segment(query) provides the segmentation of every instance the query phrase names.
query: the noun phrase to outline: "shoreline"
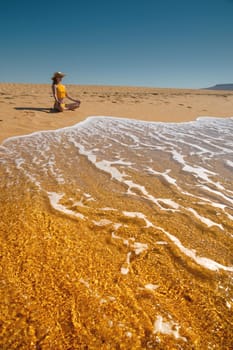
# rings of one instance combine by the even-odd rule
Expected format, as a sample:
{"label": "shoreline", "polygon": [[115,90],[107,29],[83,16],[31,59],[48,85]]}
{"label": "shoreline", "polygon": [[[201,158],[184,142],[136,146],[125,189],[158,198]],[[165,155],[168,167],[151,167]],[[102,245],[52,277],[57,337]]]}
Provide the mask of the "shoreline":
{"label": "shoreline", "polygon": [[4,147],[4,143],[15,139],[22,138],[30,137],[41,133],[54,133],[65,130],[71,129],[77,126],[77,125],[84,124],[91,120],[92,119],[104,118],[111,119],[119,119],[119,120],[123,119],[127,121],[137,121],[143,123],[157,123],[178,124],[187,123],[198,122],[201,118],[208,119],[233,119],[233,116],[227,117],[223,117],[203,116],[197,116],[197,118],[193,120],[186,121],[174,122],[152,121],[148,120],[148,121],[137,119],[113,116],[88,116],[84,119],[73,125],[61,127],[62,128],[52,129],[39,130],[26,134],[18,135],[7,137],[7,138],[0,141],[0,146]]}
{"label": "shoreline", "polygon": [[53,100],[50,84],[42,84],[6,83],[0,83],[0,143],[11,137],[27,135],[36,132],[61,129],[61,128],[73,126],[91,116],[108,116],[118,118],[124,118],[155,122],[183,122],[192,121],[202,116],[217,117],[232,117],[233,91],[222,91],[164,88],[139,87],[88,85],[67,85],[68,92],[73,97],[78,97],[81,101],[81,107],[75,111],[68,111],[61,113],[54,113],[50,111],[53,104]]}

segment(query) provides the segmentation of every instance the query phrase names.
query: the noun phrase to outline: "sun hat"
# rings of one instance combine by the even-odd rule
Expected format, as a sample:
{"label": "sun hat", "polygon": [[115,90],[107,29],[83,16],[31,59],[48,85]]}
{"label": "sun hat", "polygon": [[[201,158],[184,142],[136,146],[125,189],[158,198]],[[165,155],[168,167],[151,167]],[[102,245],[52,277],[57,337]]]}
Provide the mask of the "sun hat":
{"label": "sun hat", "polygon": [[60,72],[55,72],[52,78],[51,77],[52,80],[59,77],[63,78],[65,75],[64,73]]}

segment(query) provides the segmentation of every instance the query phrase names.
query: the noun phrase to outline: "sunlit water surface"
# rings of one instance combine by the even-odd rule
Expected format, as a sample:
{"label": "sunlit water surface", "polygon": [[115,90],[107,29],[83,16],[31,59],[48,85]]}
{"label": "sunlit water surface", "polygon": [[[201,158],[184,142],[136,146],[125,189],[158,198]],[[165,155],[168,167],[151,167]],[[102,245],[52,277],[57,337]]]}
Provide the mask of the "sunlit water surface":
{"label": "sunlit water surface", "polygon": [[226,349],[233,349],[233,278],[233,119],[203,118],[187,123],[153,123],[106,117],[92,117],[75,126],[55,131],[42,132],[6,140],[0,148],[0,177],[2,270],[1,277],[1,312],[2,316],[1,347],[5,349]]}

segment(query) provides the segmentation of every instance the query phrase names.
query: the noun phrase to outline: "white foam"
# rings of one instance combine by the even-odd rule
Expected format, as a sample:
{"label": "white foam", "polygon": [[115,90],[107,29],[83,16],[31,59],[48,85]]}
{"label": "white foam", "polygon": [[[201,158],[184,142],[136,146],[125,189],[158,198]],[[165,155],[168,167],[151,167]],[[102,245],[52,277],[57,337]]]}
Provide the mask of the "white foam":
{"label": "white foam", "polygon": [[51,206],[56,210],[64,214],[76,217],[82,219],[84,219],[85,218],[83,214],[72,211],[74,210],[67,209],[64,205],[60,204],[59,205],[59,201],[63,198],[64,194],[53,192],[48,192],[48,196],[50,201]]}
{"label": "white foam", "polygon": [[134,218],[139,218],[144,220],[146,224],[145,228],[146,227],[152,227],[154,226],[147,218],[144,214],[139,212],[135,212],[123,211],[123,214],[126,216],[133,218],[136,217]]}
{"label": "white foam", "polygon": [[[168,198],[157,198],[148,192],[145,186],[138,183],[134,183],[124,171],[124,168],[135,166],[136,171],[138,164],[138,160],[127,158],[125,151],[126,149],[131,151],[139,147],[143,150],[142,154],[144,157],[144,151],[158,149],[163,150],[167,153],[172,154],[174,160],[181,164],[184,171],[192,173],[196,178],[211,184],[217,189],[216,194],[221,196],[221,192],[226,191],[223,185],[219,182],[214,182],[211,179],[216,173],[197,164],[190,163],[189,158],[189,153],[184,153],[183,144],[192,149],[193,155],[202,153],[209,154],[214,151],[210,151],[209,147],[220,147],[216,145],[213,146],[210,141],[206,140],[206,148],[199,146],[203,138],[199,130],[211,123],[216,127],[220,124],[226,125],[226,121],[219,118],[213,119],[206,118],[203,125],[203,118],[197,122],[168,124],[162,123],[145,122],[120,118],[104,117],[89,117],[88,119],[74,126],[54,131],[47,131],[44,133],[35,133],[28,136],[31,144],[37,135],[43,147],[40,151],[40,156],[43,155],[43,161],[48,159],[47,153],[50,149],[50,142],[52,138],[59,142],[63,142],[63,137],[66,136],[70,143],[79,149],[79,153],[86,156],[97,168],[111,175],[112,178],[128,186],[127,193],[145,198],[158,206],[160,210],[172,211],[181,209],[178,203]],[[143,168],[152,174],[163,177],[170,184],[176,186],[177,189],[182,190],[177,185],[177,179],[169,175],[171,170],[167,169],[160,171],[155,170],[147,164],[154,161],[149,152],[150,157],[146,156],[144,160]],[[51,155],[47,164],[50,171],[60,184],[65,183],[65,179],[55,166],[55,160]],[[119,143],[120,147],[117,157],[120,159],[110,161],[107,157],[107,153],[103,150],[114,147],[115,143]],[[93,135],[104,142],[101,148],[93,141],[93,148],[89,141],[88,137]],[[19,157],[18,167],[22,167],[24,159]],[[39,155],[35,159],[35,163],[41,162]],[[226,164],[231,166],[232,162],[226,159]],[[14,139],[7,139],[4,144],[5,145]],[[230,148],[225,147],[225,152],[230,152]],[[35,176],[30,178],[36,182]],[[164,208],[162,204],[164,204],[170,208]],[[116,151],[114,157],[109,159],[116,159]],[[230,198],[225,197],[226,200],[231,201]],[[222,140],[219,135],[219,142]],[[148,221],[146,225],[151,225]],[[53,136],[50,140],[50,134]],[[187,141],[189,137],[191,141]],[[111,138],[112,142],[108,142]]]}
{"label": "white foam", "polygon": [[[79,189],[80,182],[84,184],[83,188],[88,192],[88,184],[79,167],[79,161],[82,155],[95,167],[109,175],[109,182],[114,179],[124,185],[121,195],[129,194],[132,202],[138,199],[142,205],[147,201],[151,208],[150,218],[159,214],[159,210],[171,212],[171,220],[173,212],[179,210],[188,212],[193,219],[192,215],[207,227],[217,227],[224,232],[225,226],[221,224],[226,217],[233,221],[231,213],[233,201],[231,187],[232,151],[233,147],[232,136],[232,119],[207,119],[186,123],[157,123],[106,117],[91,117],[86,120],[74,126],[54,131],[49,131],[8,139],[1,148],[1,164],[8,185],[17,185],[20,181],[20,176],[24,175],[31,181],[37,184],[42,192],[55,190],[49,193],[49,200],[54,209],[73,217],[86,218],[82,214],[77,212],[74,206],[62,204],[63,193],[71,184],[73,192]],[[176,203],[172,198],[158,198],[156,186],[150,191],[146,181],[149,174],[159,177],[169,188],[179,199],[179,191],[182,196]],[[179,240],[172,242],[177,243],[182,252],[204,267],[214,270],[225,268],[231,272],[231,267],[225,267],[211,260],[199,256],[193,251],[184,247]],[[190,196],[196,199],[201,199],[201,203],[195,200],[196,205],[202,205],[206,203],[214,208],[218,215],[226,214],[224,218],[218,216],[212,220],[201,215],[198,209],[186,208],[187,202],[185,196]],[[132,209],[131,216],[144,220],[146,228],[153,227],[153,223],[142,213],[136,212]],[[82,199],[73,204],[82,207],[89,200],[100,197],[94,193],[84,194]],[[133,253],[137,251],[136,245],[129,239],[118,236],[119,242],[127,246]],[[106,207],[100,210],[117,210],[108,207],[106,202]],[[205,193],[200,198],[197,194],[201,191]],[[184,171],[179,178],[180,169]],[[135,177],[130,177],[131,173],[135,173]],[[95,220],[96,225],[102,221]],[[229,234],[232,237],[229,223]],[[156,210],[151,203],[157,205]],[[119,229],[114,225],[115,230]],[[162,151],[163,158],[160,157]],[[69,163],[70,168],[66,167]]]}
{"label": "white foam", "polygon": [[132,333],[128,331],[128,332],[125,333],[126,336],[130,338],[132,337]]}
{"label": "white foam", "polygon": [[120,240],[123,240],[122,237],[121,237],[117,235],[113,232],[112,232],[111,236],[112,234],[112,238]]}
{"label": "white foam", "polygon": [[133,189],[135,188],[139,190],[140,190],[143,195],[144,198],[150,201],[155,204],[162,210],[166,211],[170,211],[173,209],[168,209],[163,207],[159,202],[159,200],[161,201],[161,199],[160,199],[155,198],[153,195],[149,194],[145,187],[141,185],[139,185],[130,180],[125,181],[123,182],[128,185],[128,189],[127,193],[130,194],[137,195],[134,191]]}
{"label": "white foam", "polygon": [[83,198],[82,198],[78,201],[73,202],[73,206],[86,207],[86,206],[83,202]]}
{"label": "white foam", "polygon": [[107,219],[102,219],[98,221],[93,220],[92,222],[97,226],[105,226],[113,223],[111,222],[113,221],[111,221]]}
{"label": "white foam", "polygon": [[178,187],[176,183],[178,181],[167,174],[172,170],[168,169],[167,168],[165,172],[159,172],[155,170],[150,167],[146,167],[147,171],[151,174],[157,175],[163,177],[168,183],[177,187]]}
{"label": "white foam", "polygon": [[233,204],[233,199],[228,196],[225,195],[219,191],[215,190],[212,189],[205,185],[200,185],[200,187],[207,191],[216,195],[217,196],[222,198],[229,203]]}
{"label": "white foam", "polygon": [[126,275],[128,274],[129,270],[129,268],[127,267],[121,267],[121,274]]}
{"label": "white foam", "polygon": [[184,157],[175,150],[172,151],[173,157],[174,161],[175,160],[182,165],[183,165],[182,170],[186,172],[192,173],[195,177],[199,178],[209,183],[216,185],[216,183],[209,179],[210,174],[212,176],[217,175],[216,173],[208,170],[202,167],[196,166],[195,167],[190,165],[185,162]]}
{"label": "white foam", "polygon": [[145,287],[147,289],[153,291],[157,289],[158,287],[159,289],[159,285],[150,284],[146,284]]}
{"label": "white foam", "polygon": [[79,150],[80,154],[86,156],[90,162],[94,164],[97,168],[110,174],[111,174],[112,179],[116,179],[118,181],[122,182],[124,178],[124,174],[121,174],[116,168],[111,166],[112,162],[106,160],[98,161],[96,155],[93,154],[92,151],[87,151],[83,145],[73,140],[74,144]]}
{"label": "white foam", "polygon": [[128,186],[128,188],[127,193],[130,194],[137,195],[134,190],[135,189],[139,190],[144,196],[147,199],[151,201],[155,204],[162,210],[168,211],[172,209],[170,209],[164,208],[164,207],[160,205],[159,201],[146,190],[145,186],[143,186],[133,182],[132,180],[127,180],[126,177],[127,176],[124,172],[122,173],[116,168],[111,165],[115,163],[114,162],[106,160],[98,161],[96,155],[94,155],[92,151],[87,151],[83,145],[72,139],[73,144],[79,149],[80,154],[86,156],[90,162],[94,165],[99,169],[111,175],[111,178],[123,183]]}
{"label": "white foam", "polygon": [[121,267],[121,274],[125,275],[129,273],[129,269],[130,263],[131,252],[130,251],[127,255],[126,262],[126,267],[124,266]]}
{"label": "white foam", "polygon": [[178,210],[180,207],[181,206],[174,201],[170,199],[160,198],[159,197],[158,201],[165,204],[166,205],[167,205],[176,210]]}
{"label": "white foam", "polygon": [[114,225],[114,229],[117,230],[123,225],[120,223],[115,223]]}
{"label": "white foam", "polygon": [[107,211],[116,211],[116,209],[115,208],[107,207],[103,207],[105,208],[100,208],[100,210]]}
{"label": "white foam", "polygon": [[79,281],[81,283],[84,285],[85,285],[86,288],[90,289],[90,284],[82,278],[80,278]]}
{"label": "white foam", "polygon": [[163,321],[163,317],[159,315],[154,323],[154,328],[153,333],[159,333],[173,336],[177,339],[184,340],[182,341],[187,341],[187,338],[180,336],[179,331],[180,327],[177,322],[171,321]]}
{"label": "white foam", "polygon": [[[231,220],[233,221],[233,216],[229,214],[226,210],[228,207],[227,205],[220,203],[214,202],[210,200],[207,198],[202,197],[195,195],[192,194],[186,191],[182,191],[181,189],[181,193],[188,196],[193,198],[200,199],[202,202],[197,203],[201,205],[205,205],[207,204],[213,207],[213,208],[217,208],[221,209],[224,214]],[[224,197],[222,198],[227,199],[227,197],[222,194],[218,192],[219,196]],[[205,186],[199,186],[205,189],[209,188],[206,186]],[[209,190],[212,192],[217,193],[217,192]]]}
{"label": "white foam", "polygon": [[25,160],[23,158],[19,158],[15,160],[16,166],[18,169],[22,167],[20,166],[25,163]]}
{"label": "white foam", "polygon": [[228,167],[233,168],[233,162],[229,160],[226,160],[225,163]]}
{"label": "white foam", "polygon": [[223,224],[218,224],[209,219],[204,217],[200,215],[192,208],[188,208],[186,209],[190,212],[197,218],[202,222],[209,227],[216,226],[220,228],[220,229],[224,231],[224,229],[222,225]]}
{"label": "white foam", "polygon": [[113,321],[112,320],[108,320],[108,324],[111,329],[113,326]]}
{"label": "white foam", "polygon": [[148,249],[148,245],[144,243],[136,242],[134,242],[132,246],[132,247],[134,250],[136,255],[138,255],[142,253],[143,252]]}
{"label": "white foam", "polygon": [[198,264],[208,269],[213,271],[217,271],[220,269],[231,272],[233,272],[233,266],[228,267],[220,264],[216,262],[215,261],[205,257],[201,257],[196,255],[196,251],[187,248],[183,246],[179,239],[160,227],[156,226],[156,228],[157,228],[163,232],[180,250],[184,254],[192,259]]}

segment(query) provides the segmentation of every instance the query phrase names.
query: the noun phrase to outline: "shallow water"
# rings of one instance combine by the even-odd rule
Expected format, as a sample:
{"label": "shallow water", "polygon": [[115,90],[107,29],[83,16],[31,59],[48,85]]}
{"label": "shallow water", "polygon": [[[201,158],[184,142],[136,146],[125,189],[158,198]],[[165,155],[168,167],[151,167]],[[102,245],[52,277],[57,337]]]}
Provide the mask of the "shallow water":
{"label": "shallow water", "polygon": [[2,348],[74,349],[233,349],[232,322],[233,284],[233,119],[201,118],[194,122],[182,123],[152,123],[106,117],[93,117],[72,127],[55,131],[42,132],[6,140],[0,148],[1,201],[2,213],[1,231],[2,261]]}

